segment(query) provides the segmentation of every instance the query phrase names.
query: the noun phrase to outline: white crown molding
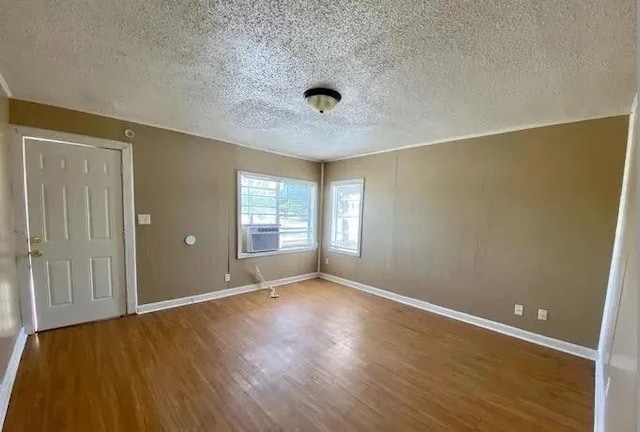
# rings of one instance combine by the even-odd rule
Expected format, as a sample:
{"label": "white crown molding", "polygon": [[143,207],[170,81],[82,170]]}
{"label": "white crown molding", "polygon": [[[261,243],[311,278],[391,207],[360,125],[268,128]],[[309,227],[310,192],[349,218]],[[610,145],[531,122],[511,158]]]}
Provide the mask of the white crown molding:
{"label": "white crown molding", "polygon": [[[145,122],[135,118],[126,118],[113,114],[107,114],[89,110],[80,110],[69,106],[53,105],[49,103],[36,100],[24,99],[19,99],[23,101],[77,112],[120,121],[127,123],[129,129],[135,130],[136,125],[144,126],[187,135],[194,137],[207,139],[217,141],[222,144],[231,145],[252,150],[290,158],[298,159],[318,163],[322,160],[277,151],[231,141],[210,135],[199,134],[192,131],[169,127],[156,123]],[[135,144],[135,137],[131,141]],[[126,142],[130,141],[127,137]]]}
{"label": "white crown molding", "polygon": [[0,89],[1,87],[4,93],[5,93],[6,97],[11,98],[13,97],[13,95],[9,87],[7,82],[2,74],[0,72]]}
{"label": "white crown molding", "polygon": [[[369,152],[357,153],[351,155],[328,159],[314,158],[267,149],[253,145],[234,142],[211,135],[198,134],[192,131],[170,127],[156,123],[145,122],[135,118],[126,118],[113,114],[107,114],[89,110],[80,110],[69,106],[53,105],[47,102],[25,99],[20,99],[25,101],[50,106],[121,121],[128,123],[132,129],[137,125],[151,127],[195,137],[213,140],[226,144],[286,157],[318,163],[327,163],[357,158],[425,146],[453,142],[462,140],[482,137],[543,127],[567,124],[612,117],[629,114],[629,112],[617,113],[611,113],[604,115],[589,117],[581,117],[560,121],[554,121],[528,124],[509,128],[497,129],[479,133],[455,136],[447,138]],[[0,74],[0,84],[5,91],[11,92]],[[13,97],[10,93],[8,97]]]}
{"label": "white crown molding", "polygon": [[14,346],[7,368],[0,387],[0,429],[2,429],[7,412],[14,382],[19,368],[20,360],[26,344],[27,338],[27,334],[24,328],[20,328]]}
{"label": "white crown molding", "polygon": [[591,360],[595,360],[597,356],[597,350],[593,349],[568,342],[552,338],[500,323],[443,307],[388,291],[373,287],[357,282],[324,273],[320,273],[320,278],[372,294],[427,311],[513,337],[580,357]]}
{"label": "white crown molding", "polygon": [[599,116],[570,119],[562,121],[537,123],[529,124],[508,128],[498,129],[480,133],[471,134],[456,136],[448,138],[403,146],[375,151],[362,153],[341,157],[324,160],[324,162],[328,163],[375,155],[415,148],[464,140],[476,138],[480,138],[489,136],[538,128],[576,123],[586,121],[595,120],[625,115],[629,115],[629,112],[615,114],[615,113]]}
{"label": "white crown molding", "polygon": [[[263,284],[257,283],[212,292],[208,293],[157,302],[140,305],[135,309],[138,314],[143,314],[193,304],[222,298],[260,290],[267,288]],[[272,286],[279,286],[316,278],[318,277],[318,273],[310,273],[266,282]]]}

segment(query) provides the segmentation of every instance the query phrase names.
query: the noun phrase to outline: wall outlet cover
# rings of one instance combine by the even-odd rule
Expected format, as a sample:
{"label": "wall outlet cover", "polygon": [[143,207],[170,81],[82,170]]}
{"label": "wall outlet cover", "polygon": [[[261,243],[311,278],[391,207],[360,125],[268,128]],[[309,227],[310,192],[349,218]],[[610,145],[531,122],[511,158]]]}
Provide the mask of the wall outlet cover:
{"label": "wall outlet cover", "polygon": [[151,218],[150,214],[139,214],[138,213],[137,218],[138,225],[150,225],[151,223]]}
{"label": "wall outlet cover", "polygon": [[514,314],[520,316],[522,316],[523,315],[524,309],[523,305],[519,304],[515,304],[514,310]]}
{"label": "wall outlet cover", "polygon": [[231,276],[228,272],[227,274],[225,274],[224,278],[225,282],[230,282],[231,280]]}
{"label": "wall outlet cover", "polygon": [[324,262],[327,266],[329,263],[329,258],[325,258]]}
{"label": "wall outlet cover", "polygon": [[542,321],[546,321],[547,319],[547,317],[548,311],[544,309],[538,309],[537,319]]}

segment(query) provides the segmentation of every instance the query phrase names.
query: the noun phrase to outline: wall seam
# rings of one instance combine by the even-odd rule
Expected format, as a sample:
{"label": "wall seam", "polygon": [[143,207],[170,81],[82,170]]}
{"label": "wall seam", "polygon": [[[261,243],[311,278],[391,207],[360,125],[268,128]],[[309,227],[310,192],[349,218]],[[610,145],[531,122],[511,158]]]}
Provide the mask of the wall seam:
{"label": "wall seam", "polygon": [[321,272],[321,264],[324,241],[323,235],[324,218],[325,213],[324,208],[324,194],[325,172],[325,162],[320,162],[320,171],[319,194],[319,200],[317,220],[317,272]]}
{"label": "wall seam", "polygon": [[[394,229],[395,211],[395,206],[397,191],[399,159],[399,152],[395,151],[394,154],[395,158],[394,163],[394,173],[392,194],[389,217],[390,234],[389,235],[389,250],[387,253],[384,273],[383,278],[385,285],[393,284],[395,280],[395,258],[396,254],[394,253],[395,249]],[[390,264],[389,261],[393,261]]]}

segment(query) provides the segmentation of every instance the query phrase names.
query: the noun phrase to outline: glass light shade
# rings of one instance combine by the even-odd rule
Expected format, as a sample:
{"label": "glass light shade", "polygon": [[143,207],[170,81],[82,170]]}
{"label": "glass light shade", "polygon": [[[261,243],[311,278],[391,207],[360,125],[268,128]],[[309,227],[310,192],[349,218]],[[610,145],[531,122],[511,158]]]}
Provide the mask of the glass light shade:
{"label": "glass light shade", "polygon": [[307,96],[306,100],[310,107],[316,112],[321,114],[325,114],[330,112],[334,109],[338,102],[338,100],[331,96],[323,94],[316,94],[316,95]]}

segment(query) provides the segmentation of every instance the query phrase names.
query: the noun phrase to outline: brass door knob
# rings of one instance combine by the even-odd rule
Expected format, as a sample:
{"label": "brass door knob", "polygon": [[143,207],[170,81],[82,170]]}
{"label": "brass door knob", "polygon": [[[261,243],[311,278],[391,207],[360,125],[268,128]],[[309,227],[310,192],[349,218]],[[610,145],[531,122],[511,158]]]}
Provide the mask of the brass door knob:
{"label": "brass door knob", "polygon": [[31,251],[29,253],[30,256],[37,257],[42,257],[43,255],[43,251],[38,249]]}

